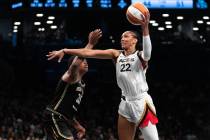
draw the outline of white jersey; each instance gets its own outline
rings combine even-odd
[[[145,73],[146,73],[146,69],[143,69],[142,63],[138,55],[139,51],[136,51],[136,52],[128,56],[125,56],[122,51],[117,59],[116,64],[116,74],[118,86],[120,87],[122,91],[122,95],[126,96],[127,97],[134,97],[140,95],[140,94],[148,91],[148,85],[147,85]]]

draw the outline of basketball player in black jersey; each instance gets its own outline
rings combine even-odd
[[[85,132],[85,128],[76,120],[75,116],[79,109],[80,103],[82,99],[84,92],[85,84],[82,79],[83,75],[88,71],[88,64],[85,58],[83,58],[76,56],[72,56],[69,60],[69,67],[67,71],[63,74],[59,82],[58,83],[55,93],[55,97],[53,100],[46,108],[44,120],[45,129],[47,133],[48,140],[74,140],[73,132],[76,131],[77,138],[80,139],[84,136]],[[88,40],[88,44],[84,47],[87,49],[91,49],[95,46],[99,39],[102,35],[101,29],[97,29],[89,33]],[[63,52],[63,55],[65,55],[65,52]]]

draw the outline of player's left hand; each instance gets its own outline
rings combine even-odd
[[[89,42],[88,43],[94,46],[98,43],[99,38],[103,37],[102,36],[102,32],[101,29],[95,29],[94,31],[90,32],[88,38]]]
[[[140,23],[142,27],[142,29],[144,29],[148,27],[150,19],[150,15],[149,11],[143,14],[145,15],[145,16],[141,18],[144,20],[140,21]]]
[[[49,55],[45,55],[48,57],[48,60],[52,60],[53,59],[58,58],[58,62],[62,62],[61,61],[65,54],[63,50],[58,50],[60,51],[52,51],[47,54]]]
[[[77,130],[77,138],[80,139],[83,137],[84,137],[86,131],[85,128],[80,125],[80,126],[76,128]]]

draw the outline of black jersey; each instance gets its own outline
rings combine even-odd
[[[69,119],[72,119],[74,116],[78,111],[84,92],[85,85],[83,81],[72,84],[67,83],[62,80],[60,80],[57,86],[55,93],[55,97],[53,101],[52,101],[48,107],[49,108],[63,115]]]

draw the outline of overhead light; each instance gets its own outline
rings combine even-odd
[[[197,27],[193,27],[193,31],[198,31],[200,29]]]
[[[14,25],[21,25],[21,22],[14,22]]]
[[[197,20],[198,25],[199,24],[203,24],[203,20]]]
[[[178,21],[179,20],[183,20],[185,18],[182,16],[177,16]]]
[[[38,28],[38,31],[45,31],[45,28]]]
[[[150,20],[149,22],[152,24],[156,22],[155,20]]]
[[[42,13],[38,13],[37,15],[36,13],[36,17],[43,17],[43,14]]]
[[[173,23],[170,21],[165,21],[165,24],[169,25]]]
[[[34,22],[34,25],[41,25],[41,22]]]
[[[169,17],[169,14],[162,14],[162,17]]]
[[[18,29],[18,26],[13,26],[13,29]]]
[[[57,26],[55,25],[51,25],[51,27],[49,28],[53,29],[57,29]]]
[[[15,32],[15,33],[19,31],[16,29],[14,29],[13,32]]]
[[[165,30],[165,28],[163,27],[158,27],[158,30],[161,31]]]
[[[153,23],[152,26],[158,26],[160,24],[156,23]]]
[[[204,21],[205,20],[208,20],[209,18],[209,16],[203,16]]]
[[[53,21],[51,20],[47,20],[46,23],[49,24],[53,24]]]
[[[208,25],[210,25],[210,21],[209,21],[205,23]]]
[[[166,25],[166,28],[171,29],[172,27],[172,25]]]
[[[56,18],[53,16],[49,16],[48,19],[53,20]]]

